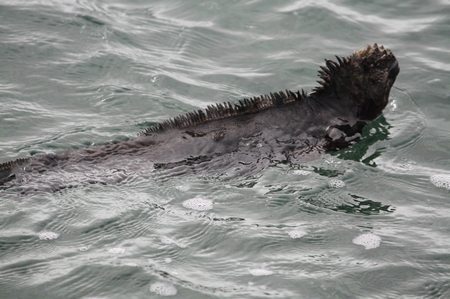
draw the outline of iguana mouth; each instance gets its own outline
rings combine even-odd
[[[400,70],[399,66],[398,61],[395,61],[391,66],[388,71],[389,73],[389,78],[394,79],[395,79],[398,74],[399,74]]]

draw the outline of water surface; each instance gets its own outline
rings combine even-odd
[[[161,181],[138,176],[118,185],[89,185],[60,192],[19,198],[0,192],[0,298],[155,298],[163,295],[178,298],[450,298],[450,232],[447,225],[450,214],[450,92],[450,1],[410,1],[399,4],[388,1],[369,3],[357,1],[195,1],[191,0],[139,1],[66,1],[3,1],[0,5],[0,162],[36,155],[132,138],[144,127],[207,105],[287,89],[309,91],[316,85],[318,67],[335,55],[346,56],[362,46],[376,42],[392,49],[402,67],[387,108],[364,132],[362,140],[353,147],[301,165],[279,165],[254,176],[225,181],[217,177],[183,176]]]

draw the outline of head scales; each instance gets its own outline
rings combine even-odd
[[[340,57],[336,56],[337,62],[326,59],[326,67],[322,67],[318,74],[321,80],[316,81],[321,85],[313,89],[312,95],[317,97],[322,101],[328,100],[335,101],[340,101],[341,105],[349,109],[353,108],[357,110],[357,118],[369,120],[373,119],[380,114],[383,108],[387,105],[389,92],[399,71],[397,60],[390,50],[376,44],[355,51],[350,57]]]

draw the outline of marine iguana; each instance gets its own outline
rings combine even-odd
[[[376,44],[356,51],[346,58],[336,56],[337,62],[325,59],[327,65],[319,71],[319,85],[308,95],[303,91],[293,92],[288,90],[241,100],[234,104],[227,102],[178,116],[142,130],[136,139],[52,154],[23,158],[0,164],[0,185],[3,189],[17,187],[19,192],[38,191],[54,191],[85,183],[106,183],[124,180],[131,174],[158,169],[172,169],[174,173],[192,172],[197,173],[211,172],[232,174],[251,173],[279,163],[300,163],[315,159],[325,152],[344,148],[358,139],[364,126],[379,115],[387,104],[390,90],[399,72],[398,62],[390,50]]]

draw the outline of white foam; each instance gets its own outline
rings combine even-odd
[[[191,187],[187,185],[181,185],[177,186],[174,188],[180,191],[185,192],[189,190],[190,190]]]
[[[190,199],[183,202],[183,206],[186,208],[195,210],[200,211],[204,211],[213,209],[213,202],[210,200],[204,199],[199,197],[195,197],[195,198]]]
[[[149,290],[154,293],[161,296],[173,296],[177,294],[177,290],[174,285],[164,282],[156,282],[152,284],[151,283]]]
[[[165,236],[161,236],[160,239],[160,241],[164,244],[168,245],[170,244],[174,244],[175,242],[174,240],[170,238]]]
[[[340,188],[345,186],[345,185],[344,181],[337,179],[330,179],[328,182],[329,187],[334,188]]]
[[[127,262],[123,264],[125,266],[134,267],[138,267],[140,266],[136,263],[132,262]]]
[[[311,173],[310,171],[302,170],[295,170],[294,169],[293,174],[297,175],[301,175],[305,176],[310,174]]]
[[[308,234],[306,233],[308,232],[298,229],[297,230],[293,230],[288,232],[288,234],[291,238],[295,239],[300,238]]]
[[[60,235],[57,233],[48,231],[44,231],[44,232],[39,233],[39,239],[42,240],[52,240],[57,239]]]
[[[356,237],[351,241],[354,243],[354,244],[364,246],[366,250],[375,248],[379,247],[381,242],[381,238],[378,236],[373,234],[367,233],[369,234],[363,234]]]
[[[117,248],[112,248],[108,249],[108,252],[114,254],[121,254],[125,253],[126,250],[124,248],[116,247]]]
[[[445,188],[448,190],[450,190],[450,175],[441,174],[439,175],[434,175],[430,176],[430,179],[431,183],[437,187],[440,187]]]
[[[264,269],[249,269],[250,274],[251,274],[255,276],[267,276],[273,274],[273,271],[268,270]]]

